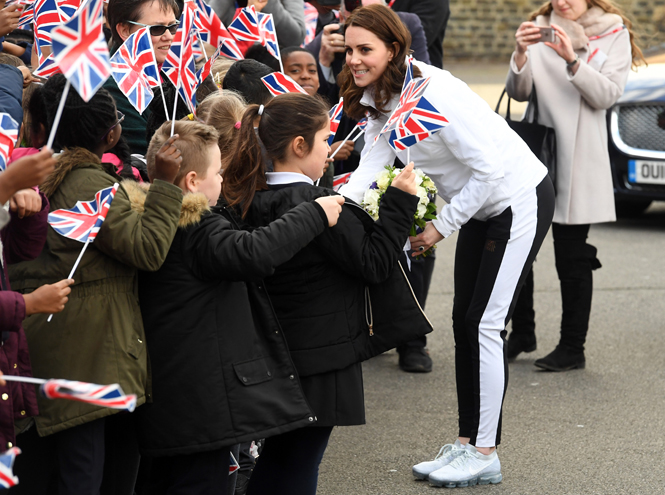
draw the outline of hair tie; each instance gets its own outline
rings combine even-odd
[[[191,113],[187,115],[187,119],[191,121],[195,120],[194,119],[194,115],[195,114]]]
[[[262,116],[264,109],[264,105],[260,105],[258,111],[258,115],[261,116]]]
[[[241,127],[241,121],[237,121],[234,126],[234,127],[236,127],[234,128],[239,130]]]

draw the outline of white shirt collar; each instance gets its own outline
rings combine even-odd
[[[268,185],[277,185],[288,184],[298,182],[303,182],[314,186],[314,183],[311,178],[303,174],[296,173],[292,172],[266,172],[266,180]]]

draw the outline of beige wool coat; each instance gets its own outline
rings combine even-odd
[[[527,101],[534,84],[537,92],[539,109],[539,123],[555,128],[557,143],[556,207],[553,221],[562,224],[586,224],[616,221],[608,145],[606,112],[622,95],[632,63],[631,48],[628,29],[622,29],[623,23],[620,16],[607,13],[596,7],[592,7],[576,21],[562,19],[553,12],[551,16],[538,16],[535,22],[538,26],[548,26],[552,23],[561,26],[570,37],[574,48],[580,59],[580,65],[575,75],[568,70],[565,61],[552,49],[542,43],[528,46],[526,64],[519,71],[512,54],[506,85],[508,95],[519,101]]]

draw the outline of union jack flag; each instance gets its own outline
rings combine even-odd
[[[368,118],[366,117],[359,121],[357,125],[358,125],[359,130],[364,132],[366,129],[368,122]]]
[[[217,59],[221,55],[222,46],[219,46],[215,52],[208,60],[199,70],[196,75],[198,84],[200,84],[207,78],[211,71],[212,66]]]
[[[306,30],[306,35],[302,47],[310,43],[315,39],[316,35],[316,28],[318,20],[318,12],[316,8],[307,2],[304,2],[304,10]]]
[[[389,143],[398,151],[402,151],[409,147],[414,145],[432,135],[448,125],[449,121],[425,98],[421,98],[416,106],[404,122],[391,132]]]
[[[420,97],[415,101],[415,105],[409,110],[402,113],[396,125],[391,131],[388,141],[391,146],[397,151],[403,151],[407,148],[414,145],[430,136],[449,124],[449,122],[425,97]],[[407,67],[403,89],[403,93],[413,87],[414,82],[413,77],[413,57],[409,56],[406,62]],[[425,81],[423,93],[429,81]]]
[[[277,41],[277,37],[272,14],[268,14],[258,13],[259,25],[259,29],[261,37],[261,44],[265,46],[269,53],[278,60],[281,60],[280,49]]]
[[[37,69],[32,73],[36,76],[46,78],[50,77],[55,74],[61,73],[60,67],[56,64],[52,52],[49,56],[42,61]]]
[[[185,8],[181,16],[180,25],[171,45],[169,52],[162,66],[162,71],[178,90],[179,94],[187,104],[191,112],[195,114],[196,100],[197,74],[195,64],[194,54],[192,48],[194,36],[193,33],[195,9]]]
[[[70,239],[85,243],[94,241],[107,215],[109,209],[119,185],[118,182],[111,187],[103,189],[97,192],[94,199],[86,202],[78,201],[73,208],[56,210],[48,214],[48,222],[55,231],[59,234]]]
[[[225,40],[232,51],[240,53],[235,40],[214,11],[204,0],[193,0],[197,8],[195,24],[200,33],[201,37],[203,41],[217,47]],[[243,59],[241,54],[241,58],[231,57],[237,60]]]
[[[243,60],[244,56],[234,41],[223,39],[221,46],[221,54],[230,59],[235,60]]]
[[[36,0],[33,6],[33,19],[35,26],[35,38],[37,46],[37,51],[41,59],[42,53],[41,48],[52,45],[51,35],[54,28],[62,24],[65,20],[61,14],[57,4],[55,0]]]
[[[333,142],[334,137],[337,132],[343,113],[343,97],[341,97],[337,105],[336,103],[329,112],[330,122],[330,136],[328,140],[328,144],[331,145]]]
[[[19,125],[8,113],[0,113],[0,171],[6,170],[7,165],[15,146],[19,132]]]
[[[61,15],[64,21],[70,20],[76,13],[80,6],[81,2],[80,0],[56,0]]]
[[[129,37],[110,59],[113,77],[116,81],[119,88],[141,115],[153,99],[154,94],[151,88],[159,85],[159,77],[150,34],[147,28],[141,28]]]
[[[232,453],[230,453],[229,464],[229,474],[233,473],[239,469],[239,465]]]
[[[262,42],[262,38],[259,26],[259,22],[257,13],[253,5],[249,7],[243,8],[233,21],[228,27],[228,31],[239,41]]]
[[[103,0],[90,0],[72,18],[63,25],[52,30],[53,55],[56,63],[84,101],[88,101],[110,76],[111,68],[108,49],[103,32]]]
[[[294,93],[299,92],[305,94],[309,94],[290,77],[280,72],[275,72],[261,78],[263,82],[272,95],[276,96],[287,93]]]
[[[17,455],[21,454],[21,450],[17,447],[13,447],[0,455],[0,488],[10,488],[19,484],[19,479],[13,473],[13,466]]]
[[[19,19],[18,28],[24,28],[30,24],[34,22],[34,9],[35,3],[28,3],[24,9]]]
[[[126,410],[132,413],[136,406],[137,397],[135,394],[125,395],[119,384],[104,385],[60,379],[52,379],[41,385],[40,389],[43,396],[49,399],[68,399],[108,408]]]
[[[349,172],[349,173],[338,175],[333,177],[333,190],[337,191],[344,185],[348,183],[353,172]]]
[[[397,128],[407,118],[411,111],[415,108],[428,86],[430,79],[419,79],[410,81],[403,90],[397,106],[382,129],[376,137],[375,142],[380,138],[380,136]]]

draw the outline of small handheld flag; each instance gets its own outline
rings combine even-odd
[[[221,54],[228,58],[238,61],[239,60],[243,60],[244,56],[240,50],[235,42],[230,40],[224,39],[221,46]]]
[[[111,204],[117,191],[119,185],[117,182],[114,186],[98,191],[93,200],[83,202],[79,200],[72,209],[61,209],[53,211],[48,214],[48,222],[57,233],[68,238],[79,242],[86,243],[94,241],[106,217]]]
[[[134,394],[126,395],[119,384],[101,385],[85,382],[73,381],[62,379],[44,379],[24,376],[4,375],[3,380],[40,385],[40,392],[47,399],[68,399],[108,408],[126,410],[132,413],[136,406],[137,396]]]
[[[328,140],[328,144],[332,145],[334,137],[337,132],[343,113],[343,97],[341,97],[337,105],[336,103],[329,112],[330,122],[330,136]]]
[[[6,170],[6,168],[17,141],[19,132],[19,124],[7,113],[0,113],[0,171]]]
[[[196,89],[197,85],[195,61],[193,49],[194,34],[193,36],[195,10],[189,8],[185,8],[181,16],[180,25],[171,45],[170,49],[162,66],[162,70],[167,77],[174,85],[192,113],[195,113],[196,101]],[[177,107],[177,98],[175,98],[173,114],[175,118],[175,111]]]
[[[228,27],[228,30],[238,41],[261,42],[261,36],[259,26],[258,16],[254,6],[253,5],[242,9],[236,17]]]
[[[39,66],[32,74],[38,77],[48,78],[55,74],[62,73],[59,66],[55,62],[52,52]]]
[[[233,473],[239,469],[239,465],[232,453],[229,453],[230,456],[229,461],[229,474]]]
[[[262,81],[273,96],[276,96],[287,93],[298,93],[309,94],[290,77],[280,72],[274,72],[264,77],[263,76]]]
[[[17,455],[21,454],[21,450],[17,447],[13,447],[0,455],[0,488],[8,489],[19,484],[19,479],[13,473],[13,466]]]
[[[225,40],[227,46],[231,46],[230,50],[240,54],[242,59],[242,55],[233,37],[226,28],[212,8],[203,0],[194,0],[197,8],[197,13],[195,19],[195,25],[199,31],[203,41],[217,47]],[[238,58],[230,57],[238,60]]]
[[[108,213],[111,204],[120,184],[116,183],[111,187],[98,191],[93,200],[85,202],[78,201],[73,208],[56,210],[48,214],[48,222],[57,233],[70,239],[85,243],[67,279],[72,278],[89,244],[94,241]],[[53,314],[51,314],[47,321],[51,321]]]
[[[40,388],[42,395],[49,399],[67,399],[77,401],[108,408],[126,410],[132,413],[136,406],[137,397],[135,394],[125,395],[119,384],[105,385],[59,379],[52,379],[47,381]]]
[[[339,175],[333,177],[333,190],[337,191],[344,185],[349,182],[350,178],[351,178],[352,172],[351,172]]]
[[[77,91],[83,100],[87,102],[104,83],[111,73],[111,68],[108,49],[103,32],[103,0],[89,0],[87,4],[83,7],[66,23],[53,29],[51,34],[53,47],[54,60]]]
[[[151,87],[158,84],[159,78],[151,38],[147,28],[142,28],[129,36],[129,37],[110,59],[112,70],[112,75],[119,88],[138,112],[142,114],[154,97]]]

